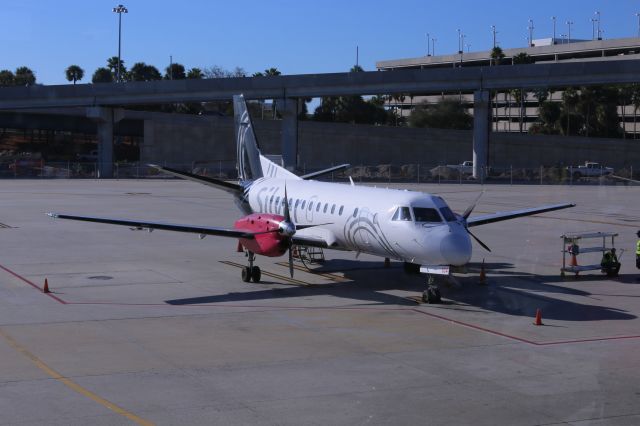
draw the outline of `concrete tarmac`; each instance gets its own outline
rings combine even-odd
[[[228,194],[195,183],[175,180],[4,180],[0,186],[0,425],[225,424],[309,424],[640,425],[640,284],[634,258],[635,233],[640,227],[640,188],[620,186],[400,185],[442,195],[455,211],[461,212],[484,190],[474,215],[568,201],[578,203],[576,208],[472,228],[474,233],[493,250],[490,254],[476,244],[467,274],[456,274],[458,285],[442,286],[443,305],[424,305],[415,301],[425,287],[425,277],[405,275],[398,261],[385,268],[381,258],[325,250],[327,262],[307,268],[297,263],[294,280],[289,278],[285,258],[258,258],[264,283],[242,283],[239,265],[246,263],[234,240],[158,231],[147,233],[114,226],[50,219],[46,211],[228,227],[240,216]],[[620,277],[609,280],[598,271],[560,278],[563,232],[618,231],[617,247],[624,250]],[[578,256],[579,263],[599,263],[599,254],[588,253]],[[487,267],[487,286],[477,285],[481,261]],[[537,308],[542,310],[543,327],[532,325]],[[46,278],[53,293],[40,292]]]

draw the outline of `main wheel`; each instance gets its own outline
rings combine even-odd
[[[261,271],[259,267],[258,266],[254,266],[251,270],[251,280],[255,283],[259,283],[261,278]]]
[[[252,277],[252,271],[250,267],[246,266],[242,268],[241,276],[243,281],[246,282],[250,282]]]

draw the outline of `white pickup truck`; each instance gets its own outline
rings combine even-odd
[[[464,162],[458,165],[447,165],[446,167],[453,170],[456,170],[462,174],[472,174],[473,172],[473,161],[464,161]]]
[[[590,177],[594,177],[612,174],[614,170],[610,167],[605,167],[595,162],[585,162],[585,165],[574,166],[570,166],[566,168],[571,174],[573,178]]]

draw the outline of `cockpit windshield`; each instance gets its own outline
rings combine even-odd
[[[449,207],[445,206],[446,207],[442,207],[439,209],[442,215],[447,222],[455,222],[457,219],[455,215],[451,210]]]
[[[438,212],[435,208],[413,207],[413,211],[416,222],[422,222],[439,223],[443,222]]]

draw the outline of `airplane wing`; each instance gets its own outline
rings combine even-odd
[[[300,176],[300,178],[306,180],[313,179],[317,177],[321,176],[340,170],[350,167],[350,164],[343,164],[336,166],[326,169],[311,173],[310,173]]]
[[[243,188],[241,185],[223,180],[194,174],[152,164],[148,165],[162,172],[173,176],[211,186],[225,191],[234,195],[243,194]]]
[[[561,204],[550,205],[533,208],[518,210],[503,212],[497,212],[492,214],[474,217],[467,219],[467,226],[471,227],[501,221],[547,212],[573,207],[576,205],[573,203],[565,203]]]
[[[96,217],[81,216],[77,216],[55,213],[46,213],[51,217],[55,218],[108,224],[125,226],[136,229],[160,230],[173,231],[187,233],[193,233],[201,235],[211,235],[234,238],[240,238],[251,239],[255,238],[255,233],[232,229],[187,225],[173,224],[154,222],[138,221]]]

